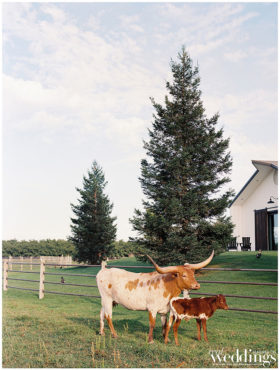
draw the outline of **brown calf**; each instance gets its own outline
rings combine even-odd
[[[219,294],[219,295],[211,297],[197,298],[175,298],[171,299],[170,304],[170,316],[169,321],[166,328],[165,337],[165,344],[168,340],[168,335],[169,331],[174,319],[175,321],[173,328],[175,340],[176,345],[179,345],[178,338],[178,328],[180,324],[183,319],[187,321],[193,318],[195,318],[197,322],[197,330],[198,340],[201,340],[201,323],[203,328],[204,336],[205,341],[208,341],[207,334],[206,326],[206,322],[214,313],[218,309],[223,309],[227,310],[229,308],[223,295]]]

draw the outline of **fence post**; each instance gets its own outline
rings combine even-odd
[[[9,269],[12,270],[12,256],[9,256]]]
[[[20,261],[23,262],[23,256],[20,256]],[[21,262],[21,271],[23,271],[23,264]]]
[[[41,261],[40,266],[40,277],[39,294],[39,299],[45,298],[44,297],[44,284],[45,268],[45,263],[44,259],[41,258],[40,263]]]
[[[3,279],[4,277],[3,286],[4,291],[7,291],[8,289],[8,267],[9,269],[8,261],[4,261],[4,266],[3,270],[4,274]]]
[[[30,260],[30,270],[32,270],[33,257],[31,255]]]

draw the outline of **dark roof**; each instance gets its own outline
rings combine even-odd
[[[274,161],[268,160],[264,161],[258,160],[252,160],[252,162],[254,165],[257,164],[266,165],[276,169],[278,169],[278,161]]]

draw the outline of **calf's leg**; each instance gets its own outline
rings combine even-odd
[[[181,320],[177,318],[173,326],[173,330],[174,334],[175,342],[177,346],[179,345],[178,338],[178,328],[181,322]]]
[[[201,320],[204,334],[204,339],[207,343],[208,342],[207,333],[206,323],[206,319],[203,319]]]
[[[197,325],[197,335],[199,342],[201,339],[201,321],[200,319],[196,319]]]

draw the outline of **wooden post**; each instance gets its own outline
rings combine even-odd
[[[33,257],[31,255],[30,260],[30,270],[32,270]]]
[[[4,280],[3,283],[3,287],[4,291],[7,291],[8,289],[8,270],[9,266],[8,261],[4,261],[4,269],[3,267],[4,271],[3,270],[4,274],[4,277],[3,275]]]
[[[23,256],[20,256],[20,261],[23,262]],[[23,264],[21,262],[21,271],[23,271]]]
[[[12,270],[12,256],[9,256],[9,269]]]
[[[45,269],[45,263],[43,259],[41,257],[40,272],[40,277],[39,294],[39,299],[45,298],[44,297],[44,285]]]

